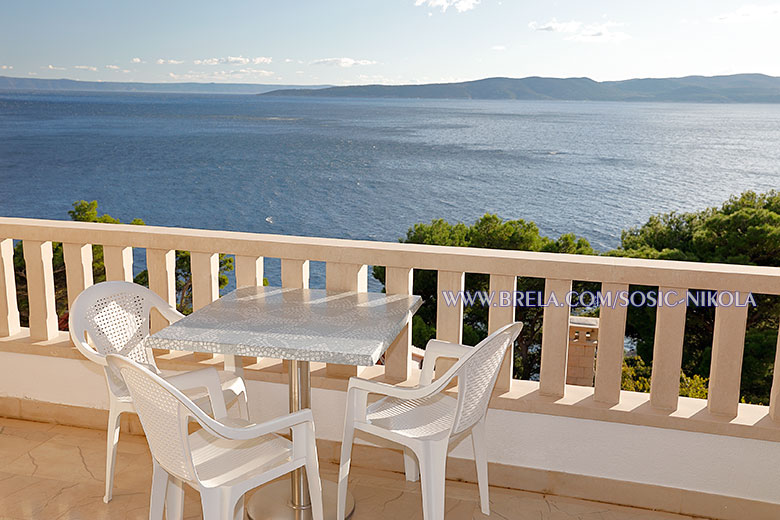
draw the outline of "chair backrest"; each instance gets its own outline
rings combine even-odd
[[[193,462],[188,433],[188,422],[191,417],[195,418],[193,410],[197,406],[183,394],[164,379],[140,364],[119,355],[111,354],[106,357],[109,370],[120,375],[126,384],[141,422],[153,457],[168,473],[186,481],[196,481],[197,477]]]
[[[507,350],[514,342],[522,329],[523,323],[517,322],[505,326],[490,335],[474,347],[474,351],[469,353],[457,373],[458,381],[458,400],[452,433],[457,434],[468,429],[484,417],[503,360]]]
[[[141,285],[122,281],[101,282],[84,290],[76,299],[71,309],[69,328],[74,343],[90,360],[96,356],[102,358],[109,354],[119,354],[140,363],[154,371],[158,372],[154,359],[144,341],[149,335],[150,309],[163,301],[156,294]],[[118,376],[108,369],[106,373],[112,391],[118,395],[126,394],[125,385]],[[89,334],[95,349],[85,342],[85,332]]]

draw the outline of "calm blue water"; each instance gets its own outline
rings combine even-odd
[[[0,215],[64,219],[74,200],[99,200],[101,210],[125,221],[139,216],[149,224],[301,235],[395,241],[414,223],[439,218],[470,223],[486,212],[535,221],[546,235],[576,232],[602,251],[618,245],[621,229],[643,223],[652,213],[701,209],[747,189],[764,190],[780,187],[780,105],[647,104],[537,101],[287,99],[251,96],[109,93],[0,93]],[[278,263],[267,262],[266,269],[271,281],[278,277]],[[322,284],[322,269],[313,269],[313,285]]]

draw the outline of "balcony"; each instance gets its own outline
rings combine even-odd
[[[414,268],[438,271],[438,291],[462,291],[465,273],[489,274],[491,291],[514,291],[517,276],[545,278],[545,292],[567,293],[573,281],[597,282],[608,291],[627,290],[630,283],[684,292],[690,289],[780,294],[780,270],[773,268],[579,256],[138,226],[0,218],[0,416],[28,421],[0,421],[0,514],[16,518],[122,518],[144,517],[150,465],[142,437],[123,436],[116,480],[127,496],[107,506],[100,501],[103,447],[99,432],[62,426],[105,429],[107,401],[102,374],[76,351],[65,332],[58,331],[52,265],[52,242],[62,242],[69,302],[92,281],[92,244],[103,246],[108,280],[132,280],[134,250],[145,250],[150,288],[173,304],[175,250],[190,251],[195,310],[218,297],[218,254],[235,254],[237,286],[257,284],[263,279],[263,258],[281,259],[281,284],[288,287],[308,287],[310,261],[326,262],[326,287],[335,290],[366,290],[368,265],[386,266],[388,293],[409,294]],[[593,386],[566,384],[572,328],[568,307],[545,308],[540,381],[514,380],[509,355],[503,366],[488,417],[490,473],[495,516],[509,518],[569,518],[682,518],[673,514],[730,520],[780,518],[777,456],[780,438],[780,375],[776,373],[769,407],[739,403],[741,364],[747,318],[745,307],[717,307],[708,400],[678,397],[686,306],[657,307],[652,386],[649,394],[620,391],[626,308],[601,309]],[[332,477],[341,433],[347,378],[352,375],[412,386],[420,374],[413,361],[408,327],[388,350],[384,365],[359,369],[337,365],[312,364],[313,408],[325,478]],[[397,518],[400,512],[419,515],[419,486],[403,482],[401,452],[361,438],[355,450],[357,518]],[[156,356],[162,369],[181,370],[213,365],[230,370],[243,368],[251,397],[263,396],[254,416],[264,419],[285,411],[287,400],[283,362],[275,359],[224,359],[220,356],[160,351]],[[465,444],[454,447],[448,463],[448,518],[479,518],[471,449]],[[29,328],[20,326],[13,266],[13,240],[23,241],[28,293]],[[439,297],[436,330],[440,340],[459,341],[462,331],[463,306],[449,306]],[[494,330],[514,319],[512,307],[490,307],[489,328]],[[123,426],[129,433],[142,434],[137,421],[129,420]],[[399,502],[388,511],[381,508],[391,500]],[[38,506],[54,508],[42,516]],[[199,513],[191,503],[186,515]]]

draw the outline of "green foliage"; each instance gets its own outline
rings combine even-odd
[[[617,256],[771,266],[780,267],[780,193],[773,191],[761,194],[749,191],[732,197],[719,207],[686,213],[672,213],[650,217],[644,225],[624,231],[621,237],[621,247],[607,254]],[[743,360],[741,394],[746,402],[767,404],[771,386],[780,310],[780,298],[764,295],[755,295],[757,304],[756,308],[750,308]],[[714,316],[714,308],[690,306],[687,310],[687,316],[682,369],[693,377],[706,378],[709,374]],[[626,333],[636,341],[638,353],[649,365],[652,361],[655,318],[655,308],[629,308]],[[648,290],[656,288],[633,288]]]
[[[685,374],[681,374],[680,389],[680,396],[694,398],[707,399],[708,395],[708,378],[704,378],[698,375],[694,375],[691,377],[686,376]]]
[[[650,366],[646,364],[642,358],[638,356],[629,356],[624,359],[622,370],[621,385],[622,390],[638,392],[649,393],[651,386],[651,374],[652,370]],[[708,392],[708,379],[698,375],[694,375],[690,377],[681,372],[680,383],[680,389],[679,396],[706,399]]]
[[[651,378],[651,367],[645,364],[642,358],[638,356],[631,356],[625,358],[623,363],[621,381],[621,390],[639,392],[650,392]]]
[[[400,242],[420,244],[570,253],[577,254],[596,254],[587,240],[567,233],[555,239],[541,235],[535,223],[522,220],[504,220],[494,214],[486,214],[470,226],[461,223],[451,224],[442,219],[434,220],[429,224],[418,223],[409,229],[405,238]],[[524,322],[524,327],[515,349],[515,363],[517,376],[528,380],[539,372],[542,309],[538,307],[518,308],[518,319]],[[423,296],[424,303],[413,319],[413,344],[423,348],[428,340],[436,336],[437,275],[435,271],[414,270],[414,293]],[[464,308],[463,343],[474,345],[487,335],[487,307],[476,305]],[[487,291],[489,287],[489,275],[467,273],[465,285],[466,292]],[[517,291],[544,291],[544,279],[518,278]],[[374,276],[384,283],[384,267],[374,267]]]

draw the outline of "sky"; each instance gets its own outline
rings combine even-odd
[[[600,81],[645,77],[673,77],[696,74],[713,75],[752,72],[780,76],[780,2],[753,2],[710,0],[601,0],[541,1],[519,0],[395,0],[177,1],[0,0],[0,74],[4,76],[102,81],[267,83],[284,85],[401,84],[462,81],[490,77],[589,77]]]

